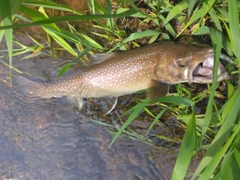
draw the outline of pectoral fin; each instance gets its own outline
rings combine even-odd
[[[67,97],[67,98],[70,102],[74,103],[75,106],[80,110],[81,110],[84,104],[84,100],[83,100],[82,96],[77,96],[73,97]]]
[[[155,100],[162,97],[166,96],[166,95],[169,91],[170,84],[169,86],[169,84],[160,82],[155,80],[152,80],[151,83],[150,87],[148,91],[148,97],[150,101]]]

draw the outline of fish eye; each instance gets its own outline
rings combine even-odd
[[[212,48],[208,50],[209,56],[214,56],[214,50]]]
[[[186,67],[187,65],[187,61],[185,59],[179,58],[178,57],[177,62],[178,66],[181,67]]]

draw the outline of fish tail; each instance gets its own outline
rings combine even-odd
[[[22,92],[26,95],[39,95],[37,94],[39,90],[38,87],[37,89],[39,83],[32,81],[26,78],[21,76],[18,76],[14,78],[14,80]]]
[[[77,89],[75,81],[71,81],[71,79],[64,79],[58,80],[51,82],[38,82],[32,81],[24,77],[19,76],[15,78],[16,83],[21,91],[27,96],[33,96],[37,97],[46,98],[58,97],[75,95],[79,90],[81,86],[80,87],[81,84],[80,77],[78,87]]]

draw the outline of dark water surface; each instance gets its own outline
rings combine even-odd
[[[127,138],[120,138],[109,148],[113,135],[108,132],[110,129],[91,120],[94,119],[100,122],[110,123],[126,110],[134,104],[131,96],[125,98],[121,98],[116,109],[111,114],[106,117],[102,116],[101,110],[86,110],[80,111],[70,102],[66,98],[50,99],[43,99],[30,97],[26,97],[16,85],[10,87],[8,83],[8,68],[0,63],[0,150],[1,154],[0,159],[0,179],[13,179],[17,180],[26,179],[112,179],[120,180],[125,179],[170,179],[176,158],[179,145],[171,146],[167,146],[163,143],[157,148],[138,141]],[[22,60],[14,59],[14,66],[31,74],[24,74],[25,77],[37,77],[41,79],[53,79],[57,72],[57,67],[61,65],[63,61],[51,61],[47,58],[39,58],[35,60]],[[149,118],[143,114],[136,120],[132,126],[137,131],[144,134],[149,126]],[[159,126],[154,133],[172,134],[165,126]],[[19,74],[14,72],[13,78]]]

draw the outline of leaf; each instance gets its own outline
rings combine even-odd
[[[222,119],[226,119],[230,114],[230,112],[231,112],[234,105],[234,104],[238,103],[237,101],[239,98],[240,91],[240,87],[237,88],[239,89],[236,89],[234,93],[228,101],[224,104],[223,109],[222,115]]]
[[[233,45],[233,49],[235,54],[237,58],[239,63],[240,63],[240,53],[239,49],[240,45],[240,38],[239,21],[239,9],[238,11],[239,5],[239,1],[237,5],[237,0],[233,0],[229,1],[228,11],[229,13],[229,24],[231,35],[231,42]]]
[[[120,118],[123,116],[132,109],[133,111],[127,120],[118,131],[111,142],[109,146],[110,147],[117,139],[122,133],[125,129],[139,114],[146,105],[147,104],[147,100],[143,101],[135,106],[136,107],[132,108],[124,113]]]
[[[236,146],[233,152],[232,165],[232,167],[234,179],[238,179],[240,170],[240,151],[237,146]],[[240,134],[239,132],[238,139],[238,144],[240,139]]]
[[[189,26],[201,18],[203,13],[203,8],[199,9],[196,8],[193,13],[191,17],[190,18],[190,19],[182,30],[182,31],[179,32],[177,36],[177,37],[181,35]],[[199,22],[198,23],[199,25]]]
[[[214,60],[214,69],[213,82],[211,87],[209,100],[208,103],[203,126],[200,139],[200,144],[202,144],[202,141],[206,133],[209,123],[210,123],[213,109],[213,105],[214,99],[215,90],[217,87],[217,70],[218,62],[215,61],[219,61],[221,48],[222,41],[222,37],[220,32],[219,31],[211,30],[211,35],[212,41],[214,48],[214,55],[215,53]]]
[[[180,14],[181,14],[182,11],[188,7],[188,3],[187,0],[184,0],[182,1],[173,7],[169,13],[168,13],[165,23],[164,21],[164,26],[172,19],[176,16]]]
[[[121,118],[126,115],[132,112],[128,119],[127,120],[119,130],[112,141],[110,145],[111,146],[121,134],[124,130],[139,114],[142,109],[148,104],[149,100],[147,99],[145,99],[145,100],[128,110],[122,114],[120,118]],[[180,105],[189,106],[195,104],[192,101],[182,97],[172,96],[166,96],[168,97],[163,97],[153,101],[150,103],[162,102],[167,103],[171,103]],[[158,116],[160,116],[159,114]]]
[[[200,175],[200,174],[203,170],[203,174],[204,174],[202,179],[209,179],[210,174],[212,173],[217,166],[219,162],[224,155],[224,154],[231,144],[237,132],[236,131],[239,131],[240,127],[240,123],[236,124],[236,126],[231,126],[237,121],[237,117],[240,109],[240,97],[239,95],[240,91],[240,87],[238,87],[233,96],[229,99],[225,105],[230,106],[231,106],[230,111],[229,109],[228,115],[223,116],[223,124],[215,137],[211,143],[211,144],[204,156],[197,169],[194,174],[193,179]],[[232,139],[229,139],[230,134],[234,127],[235,130],[232,134]],[[222,147],[225,142],[225,149],[221,148]],[[207,171],[203,169],[208,168],[208,171]],[[208,167],[210,163],[211,165],[212,166]],[[224,105],[224,109],[226,108]]]
[[[11,4],[11,14],[14,16],[16,14],[19,9],[21,5],[23,0],[10,0]]]
[[[144,17],[150,18],[151,19],[155,19],[153,17],[140,10],[134,3],[132,0],[126,0],[134,10],[135,10]]]
[[[197,142],[196,133],[196,122],[195,115],[193,112],[189,123],[187,126],[186,132],[185,132],[183,140],[181,145],[176,163],[174,167],[173,173],[172,176],[172,180],[183,180],[187,171],[189,165],[192,157],[194,153],[194,151],[196,147]]]
[[[168,23],[164,25],[168,32],[172,34],[171,35],[175,37],[176,35],[175,31],[171,25],[169,24],[171,23]],[[164,22],[166,21],[165,17],[161,14],[158,15],[160,19]],[[169,39],[167,38],[165,37],[165,39]],[[163,35],[165,34],[164,32]],[[167,33],[166,35],[168,36]]]
[[[164,103],[171,103],[177,105],[190,106],[194,105],[194,102],[186,98],[181,97],[177,96],[165,96],[167,97],[163,97],[153,101],[150,103],[155,103],[159,102]]]
[[[126,9],[124,12],[120,13],[117,12],[113,14],[108,14],[104,15],[100,14],[101,15],[76,15],[62,16],[58,16],[45,19],[39,20],[34,21],[36,22],[23,24],[8,25],[0,27],[0,30],[4,29],[15,28],[19,28],[32,26],[39,25],[49,24],[59,22],[69,21],[82,20],[92,20],[106,18],[117,18],[129,16],[133,16],[137,15],[138,12],[136,10],[132,9]]]
[[[229,82],[228,85],[228,98],[229,100],[232,95],[233,95],[234,89],[233,85]]]
[[[71,66],[73,63],[71,62],[69,63],[68,63],[62,67],[57,76],[57,78],[58,78],[64,74]]]
[[[158,34],[160,34],[160,33],[159,31],[151,30],[145,30],[147,31],[140,32],[136,32],[131,34],[128,38],[124,39],[122,43],[124,44],[131,41],[135,41],[134,40],[146,37]]]
[[[84,38],[89,46],[88,47],[90,46],[101,50],[104,50],[104,47],[103,47],[98,43],[94,40],[88,36],[83,34],[78,34]]]
[[[201,9],[200,7],[201,3],[196,9],[195,7],[195,10],[192,16],[186,25],[183,29],[177,36],[177,37],[181,35],[186,29],[187,28],[192,24],[199,19],[201,19],[198,22],[198,26],[200,26],[201,25],[203,20],[205,16],[211,9],[214,4],[215,2],[216,4],[215,0],[209,0],[207,1],[203,1]]]
[[[79,54],[74,60],[71,61],[73,62],[68,63],[61,68],[57,76],[58,79],[60,76],[61,76],[70,68],[74,61],[77,61],[75,60],[79,59],[88,53],[91,49],[90,47],[87,47],[84,51]]]
[[[210,14],[211,18],[215,24],[215,25],[219,31],[222,31],[221,22],[220,24],[219,18],[215,10],[213,8],[211,9],[210,9],[208,13]]]
[[[41,0],[22,0],[22,3],[26,5],[35,6],[43,7],[46,8],[59,10],[64,11],[75,13],[77,13],[76,11],[69,7],[62,4],[59,4],[51,1]]]
[[[188,0],[188,16],[189,18],[191,14],[194,6],[196,2],[196,0]]]
[[[57,24],[52,23],[50,24],[42,25],[42,27],[47,33],[48,34],[61,46],[70,53],[74,56],[77,56],[77,54],[73,49],[73,48],[62,38],[68,34],[63,34],[61,30],[55,25]],[[47,19],[47,17],[46,17],[41,13],[32,9],[22,5],[20,8],[20,11],[24,13],[30,17],[35,21],[41,20],[43,19]],[[67,37],[66,39],[68,39]]]
[[[209,34],[210,32],[210,31],[208,26],[202,26],[198,28],[197,27],[196,31],[193,32],[193,35],[200,35]]]
[[[212,160],[208,162],[204,162],[208,164],[204,164],[207,165],[203,172],[198,179],[198,180],[202,180],[211,179],[212,173],[215,171],[221,160],[225,155],[228,149],[231,145],[234,140],[235,136],[236,137],[240,130],[240,123],[238,123],[235,127],[235,129],[232,134],[227,137],[228,138],[226,142],[222,148],[219,148],[215,149],[215,153],[213,154],[208,154],[203,157]],[[193,178],[194,179],[196,176],[193,177]],[[199,167],[201,165],[200,163]],[[214,148],[216,148],[215,146]]]
[[[90,14],[95,14],[95,5],[94,0],[88,0],[89,10],[90,8]]]
[[[147,131],[146,134],[146,136],[149,132],[159,119],[166,111],[169,107],[165,107],[167,108],[162,109],[157,115],[154,119]]]
[[[228,152],[226,156],[225,154],[224,160],[223,158],[220,174],[221,172],[221,177],[222,179],[233,180],[233,174],[231,164],[232,158],[232,154]]]
[[[5,26],[13,25],[12,24],[12,12],[18,11],[17,10],[17,9],[21,3],[21,1],[5,0],[0,0],[0,15],[2,20],[2,24]],[[8,51],[9,60],[10,72],[10,83],[12,86],[12,52],[13,40],[12,29],[5,29],[5,32],[4,32],[6,40]],[[14,5],[13,10],[11,6],[11,5]],[[3,32],[1,36],[3,37]]]
[[[112,8],[110,0],[105,0],[106,5],[108,14],[112,14]],[[112,18],[108,18],[107,20],[109,25],[111,29],[114,29],[114,24],[113,26],[114,23],[112,22],[114,22]]]

